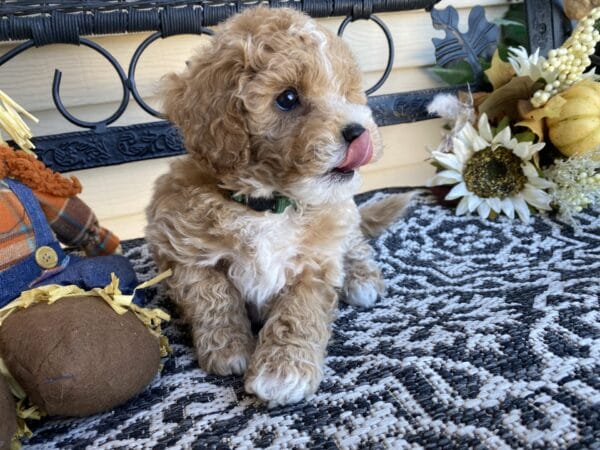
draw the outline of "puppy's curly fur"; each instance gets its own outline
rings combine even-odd
[[[381,139],[366,102],[358,67],[345,43],[302,13],[291,10],[259,7],[236,16],[222,25],[208,47],[192,58],[183,74],[171,74],[165,80],[164,109],[169,119],[180,129],[189,155],[173,163],[170,172],[157,180],[153,200],[148,209],[147,239],[161,269],[172,268],[174,274],[168,281],[170,292],[191,327],[200,366],[207,371],[221,375],[245,373],[245,389],[273,405],[297,402],[313,393],[319,385],[330,328],[340,291],[347,303],[370,307],[384,287],[377,267],[372,259],[372,251],[361,229],[361,214],[352,199],[360,184],[359,172],[335,170],[344,160],[349,147],[342,131],[350,124],[357,124],[370,132],[375,160],[381,153]],[[296,206],[280,214],[257,212],[231,200],[230,191],[256,197],[269,197],[278,192],[295,200]],[[394,220],[406,204],[404,197],[394,197],[381,206],[371,205],[362,222],[364,231],[372,234]],[[297,92],[299,101],[288,112],[277,106],[277,98],[288,89]],[[253,335],[249,315],[258,318],[263,325],[257,338]]]

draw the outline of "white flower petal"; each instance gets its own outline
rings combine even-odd
[[[521,142],[517,144],[516,144],[512,151],[515,155],[522,159],[527,161],[530,160],[533,155],[533,153],[531,150],[532,146],[527,142]]]
[[[494,136],[492,143],[501,145],[507,148],[510,148],[511,140],[511,132],[510,127],[507,126]]]
[[[525,201],[539,210],[543,210],[547,211],[551,209],[550,205],[551,197],[547,193],[528,184],[526,184],[524,189],[520,192],[522,196]]]
[[[528,76],[531,70],[530,65],[530,57],[527,52],[527,50],[522,46],[517,47],[509,47],[508,52],[509,55],[508,60],[512,66],[515,72],[519,76]],[[535,59],[535,54],[533,56]],[[532,60],[533,63],[533,57]]]
[[[457,206],[456,211],[456,215],[464,215],[467,211],[468,213],[468,197],[463,197]]]
[[[464,142],[459,139],[455,138],[453,140],[453,148],[452,150],[455,155],[462,165],[469,160],[473,153],[473,151],[468,148]]]
[[[538,172],[534,165],[528,162],[526,162],[521,165],[524,175],[529,179],[538,177]]]
[[[509,217],[510,219],[514,219],[514,215],[515,211],[514,210],[514,206],[511,199],[510,198],[506,198],[501,201],[502,212],[503,211],[505,215]]]
[[[474,140],[473,144],[473,150],[476,151],[480,151],[490,147],[490,143],[488,142],[484,139],[479,136]]]
[[[552,182],[548,180],[543,178],[538,177],[536,178],[529,178],[528,180],[529,184],[530,184],[536,188],[544,190],[549,189],[555,186],[556,185]]]
[[[540,151],[545,147],[546,143],[545,142],[541,142],[532,145],[532,150],[534,154]]]
[[[553,187],[554,183],[546,179],[541,178],[538,171],[533,164],[527,162],[522,165],[522,169],[524,174],[528,179],[528,183],[535,187],[544,190]]]
[[[433,151],[432,155],[434,159],[447,169],[453,169],[460,172],[462,171],[462,165],[454,154],[450,153],[444,153],[437,151]]]
[[[531,142],[520,142],[515,145],[512,149],[513,153],[522,159],[528,161],[539,151],[545,147],[545,143],[532,144]]]
[[[446,195],[445,199],[448,200],[454,200],[469,194],[469,192],[464,182],[461,182],[453,187],[450,192]]]
[[[445,170],[438,173],[432,178],[428,181],[427,186],[434,186],[450,184],[454,184],[458,182],[462,181],[462,175],[458,171],[452,170]]]
[[[467,146],[473,151],[478,151],[483,149],[489,147],[490,143],[484,140],[475,129],[471,124],[467,123],[461,131],[459,138],[464,141]]]
[[[529,223],[530,217],[530,212],[526,202],[524,200],[520,195],[518,195],[511,198],[516,212],[521,220],[525,223]]]
[[[496,198],[490,198],[486,199],[487,203],[493,211],[499,214],[502,210],[501,202],[500,199]]]
[[[478,134],[477,130],[474,128],[470,122],[466,122],[465,124],[456,135],[462,140],[467,143],[471,143],[475,136],[479,135]]]
[[[539,56],[539,47],[532,55],[528,55],[527,50],[522,47],[516,48],[511,46],[508,50],[509,57],[508,59],[514,70],[517,76],[527,76],[535,81],[543,77],[548,82],[554,81],[554,79],[551,72],[544,72],[543,67],[546,58]]]
[[[486,115],[484,113],[480,118],[478,122],[478,127],[480,136],[488,142],[491,142],[493,138],[492,132]]]
[[[479,206],[478,209],[479,217],[483,220],[487,219],[489,216],[490,212],[490,208],[487,202],[483,201]]]
[[[482,202],[483,200],[474,194],[471,194],[468,198],[468,208],[469,212],[471,212],[475,211]]]

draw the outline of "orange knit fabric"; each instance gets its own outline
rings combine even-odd
[[[33,156],[23,151],[15,150],[7,146],[0,145],[0,178],[9,177],[19,181],[35,191],[44,193],[60,197],[73,197],[81,192],[81,185],[78,179],[74,177],[67,178],[51,170]]]

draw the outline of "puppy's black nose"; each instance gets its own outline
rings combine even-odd
[[[346,142],[349,143],[358,137],[364,132],[365,132],[365,128],[359,124],[355,123],[351,123],[342,130],[342,134]]]

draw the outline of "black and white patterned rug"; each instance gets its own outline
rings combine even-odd
[[[33,425],[34,435],[23,448],[50,449],[108,448],[112,449],[263,448],[376,449],[531,448],[600,448],[600,209],[580,214],[581,228],[577,230],[547,217],[537,217],[530,226],[503,218],[490,222],[455,216],[451,210],[436,205],[427,193],[416,196],[407,216],[374,242],[389,291],[370,311],[341,305],[326,363],[325,378],[315,396],[305,403],[270,410],[245,393],[241,377],[211,377],[197,368],[187,329],[176,316],[166,330],[174,351],[164,362],[164,370],[140,396],[111,412],[82,419],[48,419]],[[143,281],[156,273],[143,240],[127,242],[126,251]],[[151,304],[174,312],[160,287]]]

